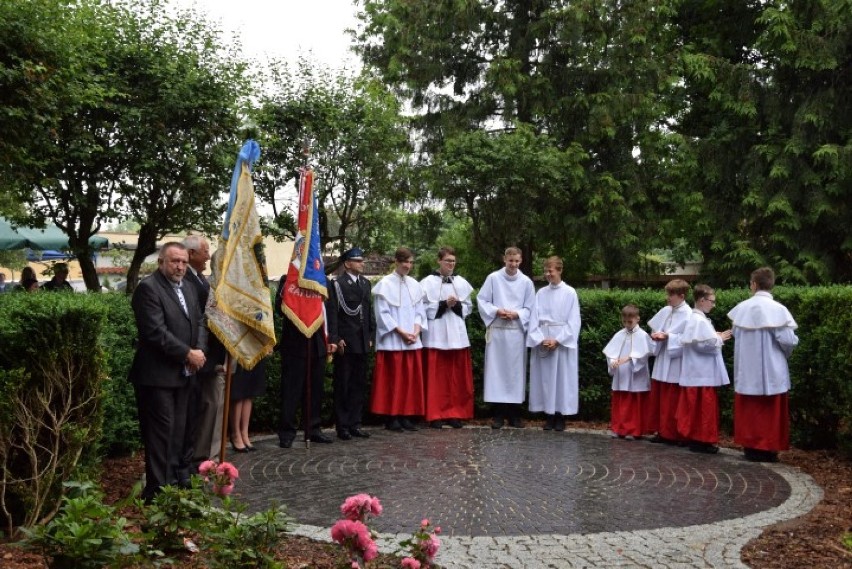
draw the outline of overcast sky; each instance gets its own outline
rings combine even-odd
[[[356,27],[355,8],[352,0],[170,0],[177,7],[195,7],[223,29],[241,39],[245,55],[263,61],[272,56],[295,63],[300,55],[305,55],[314,60],[335,68],[357,69],[360,65],[356,56],[349,52],[350,39],[344,30]]]

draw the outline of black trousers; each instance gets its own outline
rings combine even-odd
[[[146,485],[142,493],[142,499],[151,500],[163,486],[176,483],[189,478],[189,464],[194,448],[189,426],[190,416],[190,397],[194,387],[194,376],[181,387],[171,388],[148,386],[135,386],[135,392],[142,439],[145,450]]]
[[[334,406],[337,430],[361,427],[363,407],[366,395],[367,354],[345,353],[341,355],[334,355],[334,380],[333,384]]]
[[[301,406],[303,410],[302,418],[303,428],[305,420],[304,405],[307,368],[308,360],[304,358],[290,357],[284,355],[282,359],[282,369],[280,387],[281,402],[280,425],[278,434],[280,440],[294,440],[297,429],[296,417],[297,409]],[[306,432],[316,432],[320,430],[321,420],[321,408],[323,393],[323,383],[325,372],[325,357],[312,357],[310,361],[311,368],[310,387],[310,429],[306,428]]]

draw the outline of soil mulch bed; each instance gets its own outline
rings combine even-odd
[[[758,538],[748,543],[742,552],[742,562],[755,569],[807,568],[822,569],[829,567],[836,569],[852,569],[852,552],[842,544],[843,535],[852,534],[852,460],[843,458],[834,452],[793,450],[781,454],[781,462],[809,474],[824,491],[824,499],[807,515],[768,527]],[[278,550],[279,559],[290,569],[333,569],[340,566],[343,558],[337,545],[287,535]],[[106,460],[101,481],[109,503],[115,502],[127,495],[144,470],[141,455],[130,457]],[[8,543],[0,543],[0,565],[5,569],[44,569],[48,566],[39,555],[27,552]],[[201,569],[201,565],[189,554],[182,554],[172,569]],[[369,566],[379,569],[398,566],[398,562],[391,556],[383,555]],[[572,422],[569,427],[602,429],[600,424]],[[722,440],[723,446],[733,446],[730,440]],[[440,552],[437,559],[440,564]]]

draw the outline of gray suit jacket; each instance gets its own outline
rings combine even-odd
[[[185,359],[190,349],[197,347],[201,316],[197,294],[193,287],[184,282],[182,288],[189,314],[184,312],[174,287],[161,272],[157,271],[141,281],[134,292],[132,303],[138,332],[137,347],[129,375],[130,381],[136,385],[159,387],[183,387],[189,379],[184,373]]]

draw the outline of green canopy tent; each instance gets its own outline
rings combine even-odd
[[[27,227],[14,228],[7,219],[0,217],[0,250],[34,249],[39,250],[66,250],[70,247],[68,237],[59,228],[52,224],[43,229],[38,229]],[[110,245],[108,239],[97,235],[90,237],[89,242],[96,250]]]

